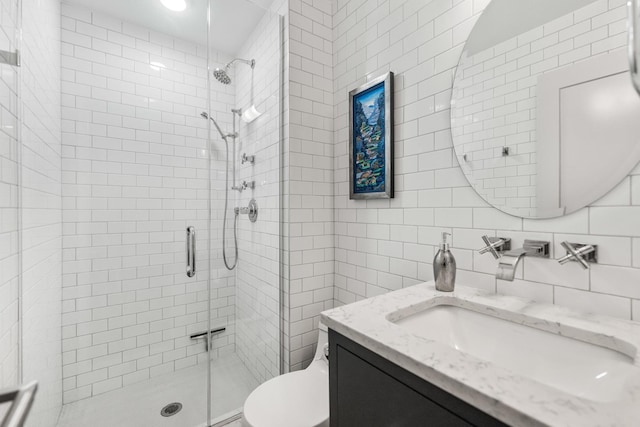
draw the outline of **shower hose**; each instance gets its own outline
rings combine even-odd
[[[223,231],[222,250],[223,248],[223,259],[225,266],[228,270],[232,270],[236,267],[238,260],[238,253],[237,230],[238,212],[235,213],[234,224],[233,228],[234,236],[235,259],[232,265],[229,264],[226,253],[226,228],[228,211],[229,189],[229,144],[226,137],[224,138],[226,149],[226,162],[225,185],[225,204],[224,208]]]

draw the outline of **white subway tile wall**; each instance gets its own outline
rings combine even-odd
[[[206,331],[210,314],[212,327],[228,327],[213,341],[212,357],[235,350],[234,305],[235,294],[233,274],[223,268],[220,254],[224,189],[225,143],[212,132],[212,172],[209,176],[207,121],[199,115],[207,110],[207,47],[181,40],[64,3],[62,7],[62,86],[64,250],[63,277],[63,368],[65,404],[207,361],[203,340],[191,340],[189,334]],[[230,133],[236,86],[232,85],[212,89],[211,115]],[[194,226],[197,232],[198,272],[193,279],[185,275],[185,227]],[[212,219],[208,224],[208,182],[211,181]],[[212,61],[219,66],[231,59],[212,52]],[[208,310],[208,274],[212,274],[211,314]],[[211,246],[207,240],[207,226],[211,226]],[[208,272],[209,254],[213,262]]]
[[[629,319],[639,317],[640,277],[638,201],[633,190],[639,167],[613,192],[624,197],[607,198],[568,217],[541,221],[524,220],[504,214],[483,202],[462,178],[452,147],[449,117],[452,82],[459,55],[475,21],[487,4],[487,0],[436,0],[429,2],[417,0],[369,2],[362,0],[339,0],[333,17],[335,181],[335,299],[339,305],[432,279],[432,260],[440,231],[453,233],[452,249],[458,261],[458,283]],[[352,202],[348,198],[348,91],[388,71],[395,72],[395,127],[396,199]],[[495,280],[496,262],[490,257],[477,255],[482,235],[513,237],[516,246],[526,238],[544,237],[552,242],[552,259],[564,255],[559,245],[562,240],[598,244],[602,254],[599,264],[585,273],[574,262],[560,268],[554,260],[524,260],[513,283]],[[597,34],[589,30],[579,47],[584,56],[620,46],[624,37],[620,12],[621,0],[596,0],[576,22],[589,19]],[[531,67],[543,66],[543,58],[532,58]],[[566,32],[567,40],[577,43],[577,37]],[[566,23],[561,31],[572,29],[575,23]],[[530,44],[542,43],[544,35]]]
[[[282,52],[280,29],[280,17],[272,8],[265,15],[238,53],[241,58],[256,59],[254,70],[239,63],[236,67],[236,107],[247,110],[253,103],[262,115],[251,123],[240,122],[235,162],[238,166],[238,182],[255,180],[255,189],[233,194],[234,206],[246,207],[252,198],[256,200],[259,209],[257,222],[251,223],[247,215],[240,215],[238,225],[238,237],[239,259],[236,275],[236,351],[245,365],[260,383],[280,374],[280,187],[280,160],[281,156],[280,127]],[[242,153],[255,156],[255,164],[241,162]]]
[[[540,75],[616,49],[623,49],[626,44],[626,4],[619,2],[596,2],[480,52],[464,53],[457,71],[458,84],[453,88],[453,98],[459,100],[452,107],[453,134],[461,144],[456,157],[466,175],[474,178],[474,188],[493,205],[518,215],[528,217],[536,217],[536,177],[537,173],[536,134],[537,83]],[[628,186],[621,187],[620,196],[629,196]],[[407,106],[404,119],[409,119],[413,107]],[[502,147],[510,147],[509,156],[502,156]],[[442,165],[441,161],[434,166]]]
[[[288,39],[289,43],[288,109],[289,131],[284,161],[287,168],[286,173],[287,180],[285,206],[289,208],[285,214],[287,251],[286,290],[288,296],[285,327],[285,365],[292,370],[303,369],[311,361],[317,340],[319,316],[320,312],[333,307],[334,269],[334,252],[333,141],[333,73],[332,62],[333,48],[332,37],[334,2],[327,0],[290,0],[289,5]]]
[[[62,245],[61,158],[62,146],[61,135],[60,50],[60,3],[55,0],[24,0],[22,4],[21,92],[22,121],[21,132],[21,175],[22,309],[22,360],[23,382],[34,380],[39,381],[39,391],[27,424],[31,426],[54,426],[62,406],[61,301]]]
[[[0,68],[0,388],[15,386],[19,380],[19,354],[18,350],[19,336],[18,318],[19,314],[19,258],[18,229],[19,223],[18,198],[19,167],[18,122],[18,81],[17,68],[2,64]],[[0,14],[3,24],[0,30],[0,49],[13,52],[16,48],[16,30],[18,15],[17,1],[12,0],[1,0],[0,5]]]

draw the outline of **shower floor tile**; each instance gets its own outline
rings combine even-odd
[[[69,404],[64,405],[57,427],[198,427],[206,425],[206,379],[207,375],[206,364],[201,364],[103,394]],[[259,384],[235,354],[228,354],[212,362],[213,389],[212,404],[212,424],[221,421],[239,412],[246,398]],[[164,417],[159,413],[163,407],[171,402],[180,402],[183,406],[180,412],[170,417]]]

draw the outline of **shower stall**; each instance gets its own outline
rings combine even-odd
[[[1,64],[2,145],[0,190],[9,195],[0,206],[0,268],[0,388],[38,379],[39,390],[27,426],[212,426],[237,418],[248,395],[258,385],[282,372],[281,209],[283,23],[272,0],[191,0],[187,2],[164,0],[84,0],[44,1],[50,8],[25,0],[1,0],[3,23],[13,13],[15,29],[2,28],[9,43],[0,50],[19,52],[21,19],[28,13],[41,13],[42,21],[32,23],[34,34],[54,25],[50,13],[59,13],[59,52],[46,52],[52,59],[48,76],[35,60],[45,45],[23,46],[23,64]],[[32,106],[47,107],[32,84],[49,87],[57,69],[60,106],[41,119]],[[41,150],[28,139],[45,128],[60,135],[55,149]],[[44,181],[34,174],[51,175],[46,191],[31,191]]]

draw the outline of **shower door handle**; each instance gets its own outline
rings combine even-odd
[[[196,272],[196,238],[195,229],[192,225],[186,228],[186,255],[187,259],[186,262],[187,266],[186,273],[188,277],[193,277]]]

